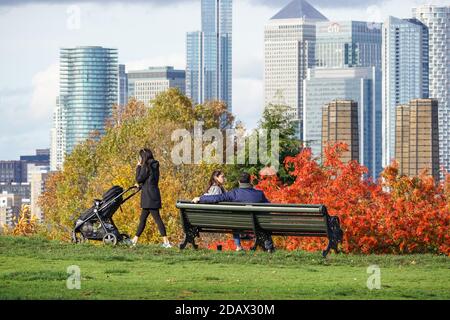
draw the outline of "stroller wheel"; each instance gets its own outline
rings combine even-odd
[[[103,238],[103,242],[108,245],[116,245],[117,243],[117,236],[112,233],[107,233]]]

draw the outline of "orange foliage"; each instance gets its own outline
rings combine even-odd
[[[319,164],[312,156],[310,149],[305,149],[295,157],[285,158],[285,166],[293,168],[290,174],[296,179],[292,185],[282,185],[276,177],[264,177],[256,187],[263,190],[272,202],[285,203],[320,204],[326,205],[330,215],[339,215],[344,233],[343,250],[347,252],[360,253],[421,253],[430,252],[450,255],[450,236],[449,232],[450,212],[449,196],[450,176],[447,172],[445,181],[438,184],[425,171],[417,177],[399,176],[397,163],[393,163],[385,169],[378,181],[362,178],[368,169],[354,161],[343,163],[340,159],[340,155],[349,148],[343,143],[337,143],[326,148],[323,165]],[[277,239],[276,244],[287,249],[322,250],[326,244],[326,239],[289,237],[285,239]]]

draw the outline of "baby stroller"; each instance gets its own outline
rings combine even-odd
[[[130,241],[130,237],[125,234],[121,234],[115,224],[112,218],[114,214],[119,208],[124,203],[139,192],[140,188],[133,186],[124,191],[122,187],[118,186],[114,186],[104,194],[101,200],[97,199],[94,200],[94,205],[83,213],[76,221],[72,233],[72,242],[77,243],[84,242],[87,240],[97,240],[102,241],[106,244],[110,244],[115,245],[119,242],[126,242]],[[130,195],[123,199],[124,194],[134,190]]]

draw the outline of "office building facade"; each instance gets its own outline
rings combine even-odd
[[[26,161],[14,160],[7,161],[1,160],[0,163],[0,182],[17,182],[19,183],[27,181],[27,165]]]
[[[302,127],[303,105],[303,82],[307,73],[307,69],[314,66],[315,62],[314,50],[315,52],[316,23],[329,20],[307,2],[302,0],[294,0],[272,17],[265,27],[264,36],[264,100],[265,106],[272,104],[281,104],[289,107],[288,116],[297,123],[299,139],[303,139]]]
[[[128,89],[127,89],[129,98],[135,98],[136,100],[144,102],[146,105],[150,106],[150,102],[160,93],[165,91],[170,88],[178,88],[184,95],[185,91],[185,79],[186,75],[184,70],[177,70],[170,66],[165,67],[151,67],[145,70],[130,71],[127,73]]]
[[[320,22],[316,24],[315,61],[316,67],[331,68],[358,67],[370,67],[375,66],[381,68],[381,44],[382,42],[381,25],[360,21],[347,21],[333,22]]]
[[[359,150],[359,162],[368,168],[370,177],[377,178],[381,170],[381,72],[377,67],[359,68],[319,68],[309,69],[307,77],[304,81],[304,102],[303,125],[303,142],[305,147],[310,147],[314,156],[321,157],[322,121],[322,108],[331,101],[338,100],[352,100],[358,105]]]

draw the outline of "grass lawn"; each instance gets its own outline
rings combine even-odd
[[[277,251],[273,255],[262,252],[223,252],[187,249],[181,252],[178,248],[164,249],[157,246],[147,245],[130,248],[125,246],[107,247],[102,245],[84,244],[76,245],[51,241],[36,237],[29,238],[0,236],[0,299],[239,299],[450,299],[450,259],[444,256],[428,255],[380,256],[374,255],[366,256],[358,255],[332,254],[325,260],[317,253]],[[67,268],[72,265],[78,265],[81,271],[81,289],[68,290],[66,284],[68,276]],[[369,290],[366,285],[369,275],[366,269],[371,265],[379,265],[381,272],[381,289]]]

